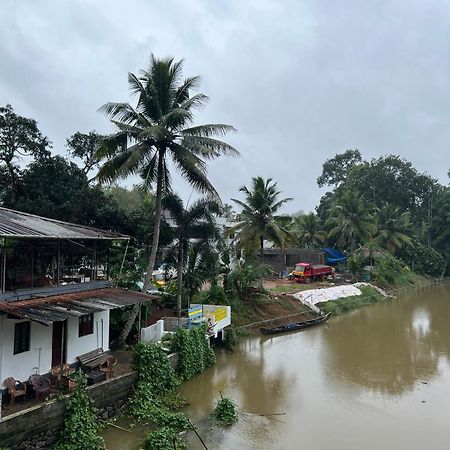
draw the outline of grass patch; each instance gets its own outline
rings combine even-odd
[[[365,286],[360,288],[362,293],[360,296],[352,296],[339,299],[335,301],[331,301],[319,304],[319,307],[326,313],[330,313],[333,315],[338,315],[346,313],[360,308],[366,306],[377,303],[380,301],[385,299],[377,290],[369,286]]]

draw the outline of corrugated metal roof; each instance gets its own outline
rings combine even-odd
[[[0,207],[0,237],[21,238],[32,238],[37,239],[41,238],[80,240],[96,239],[117,240],[129,239],[129,236],[124,235],[91,227],[61,221]]]
[[[48,326],[54,322],[63,321],[72,316],[79,316],[101,311],[129,306],[152,300],[158,298],[150,295],[118,288],[103,288],[79,292],[50,296],[43,298],[37,298],[8,302],[0,301],[0,311],[8,314],[20,319],[27,319]]]

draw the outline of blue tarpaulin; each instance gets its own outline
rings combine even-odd
[[[330,265],[334,265],[347,260],[347,256],[346,256],[341,252],[337,249],[328,247],[324,249],[326,263]]]

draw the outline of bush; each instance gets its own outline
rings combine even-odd
[[[240,299],[244,300],[249,298],[254,290],[256,289],[262,292],[262,287],[261,280],[272,273],[272,269],[267,265],[251,266],[253,265],[245,265],[245,266],[236,268],[229,274],[228,279],[232,287],[236,292]]]
[[[147,344],[141,343],[136,346],[134,351],[133,368],[139,372],[139,380],[130,399],[129,406],[130,414],[139,420],[148,419],[158,424],[159,412],[163,406],[160,397],[174,390],[179,383],[174,370],[161,347],[157,344]]]
[[[386,253],[381,256],[375,260],[375,266],[377,281],[387,284],[391,284],[395,283],[400,276],[410,270],[405,266],[403,262],[388,253]]]
[[[144,449],[173,449],[174,440],[178,448],[185,448],[178,436],[179,432],[190,429],[190,422],[183,413],[170,411],[166,408],[176,409],[184,405],[182,397],[174,391],[179,381],[162,348],[157,344],[141,344],[135,347],[133,366],[139,373],[139,380],[129,403],[130,414],[139,420],[148,420],[163,428],[149,434],[144,444]]]
[[[162,397],[162,402],[164,406],[170,410],[178,410],[188,405],[188,403],[184,397],[179,393],[175,391],[173,391],[166,394]]]
[[[203,304],[224,305],[228,305],[229,303],[227,296],[224,290],[221,286],[217,285],[211,285],[211,287],[206,291],[199,293],[198,301]]]
[[[139,374],[140,380],[145,380],[149,385],[149,389],[159,395],[163,395],[168,392],[172,391],[179,383],[174,370],[160,345],[156,344],[150,344],[140,343],[134,348],[133,367]]]
[[[152,432],[148,434],[146,439],[144,443],[143,450],[173,450],[174,448],[181,449],[186,448],[186,444],[180,440],[177,432],[172,428],[168,427],[164,427],[160,429]]]
[[[195,375],[204,371],[208,367],[214,365],[216,360],[213,349],[210,347],[206,338],[206,328],[203,326],[199,328],[187,330],[179,328],[176,332],[172,344],[172,352],[179,352],[179,364],[178,366],[181,378],[185,380],[192,378]]]
[[[417,241],[413,246],[406,248],[400,257],[409,265],[410,265],[415,272],[437,277],[445,273],[446,267],[446,262],[444,256],[442,255],[432,247],[425,245]]]
[[[216,422],[223,426],[229,426],[238,421],[238,415],[236,409],[236,404],[232,399],[225,397],[221,393],[221,398],[217,402],[212,416]]]
[[[226,349],[231,350],[233,349],[237,342],[236,332],[235,331],[233,327],[228,327],[225,331],[225,338],[223,344]]]
[[[74,390],[72,395],[68,401],[66,406],[64,426],[58,442],[54,447],[55,450],[96,450],[103,447],[104,443],[102,438],[99,434],[99,425],[96,416],[96,411],[93,405],[93,401],[89,398],[86,392],[86,376],[80,372],[74,376],[77,382],[77,385]]]

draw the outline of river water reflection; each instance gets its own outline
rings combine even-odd
[[[268,338],[249,338],[242,341],[233,354],[217,351],[217,365],[186,383],[180,389],[191,404],[186,411],[196,424],[210,449],[297,449],[320,450],[337,449],[442,450],[450,447],[450,289],[447,285],[434,288],[410,292],[395,300],[385,302],[332,319],[322,326],[296,333]],[[221,391],[237,400],[241,412],[239,422],[228,430],[212,429],[207,419]],[[189,436],[190,448],[197,449],[203,448],[194,436]],[[274,413],[283,415],[260,416]]]

